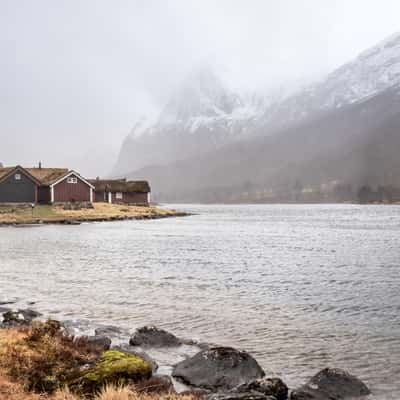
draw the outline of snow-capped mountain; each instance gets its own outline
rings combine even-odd
[[[323,80],[311,85],[278,104],[274,104],[266,109],[261,123],[263,127],[269,130],[299,122],[319,112],[329,111],[338,108],[360,101],[364,100],[400,83],[400,33],[396,33],[375,46],[363,52],[355,59],[332,72]]]
[[[191,133],[203,126],[208,126],[216,124],[223,123],[228,119],[230,119],[235,110],[240,109],[242,105],[240,98],[235,94],[226,89],[213,73],[208,70],[203,70],[188,78],[184,85],[171,99],[162,112],[158,122],[159,126],[167,127],[170,125],[180,125],[186,130]]]
[[[148,179],[152,182],[153,198],[159,201],[180,202],[274,202],[301,201],[323,202],[342,201],[355,201],[359,189],[365,185],[390,193],[400,199],[400,160],[398,153],[400,146],[400,84],[384,90],[375,95],[345,106],[339,107],[287,128],[274,135],[254,137],[238,142],[233,142],[213,152],[159,167],[146,168],[136,171],[132,176],[138,179]]]
[[[155,120],[140,118],[123,144],[115,174],[129,172],[147,165],[158,165],[186,158],[216,149],[241,137],[255,125],[265,109],[266,105],[282,97],[282,92],[277,92],[264,97],[254,95],[242,97],[225,87],[217,77],[209,70],[201,70],[187,79],[180,89],[175,93]]]
[[[315,96],[324,97],[325,101],[322,103],[322,107],[327,108],[339,107],[346,104],[350,104],[370,97],[390,87],[400,83],[400,32],[393,35],[377,45],[362,53],[353,61],[341,67],[328,76],[327,80],[314,88]]]
[[[366,100],[379,94],[390,88],[400,84],[400,33],[396,33],[377,45],[362,53],[355,59],[332,72],[324,79],[311,85],[298,89],[295,93],[285,90],[272,91],[266,95],[255,94],[239,95],[226,88],[216,76],[208,70],[203,70],[188,78],[184,85],[178,90],[155,120],[142,120],[137,123],[123,144],[118,162],[113,174],[128,173],[147,166],[166,165],[172,162],[187,159],[216,150],[238,140],[250,140],[256,136],[271,136],[291,127],[320,117],[324,114]]]

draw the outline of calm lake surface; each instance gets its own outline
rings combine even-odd
[[[279,375],[293,388],[325,366],[335,366],[347,369],[370,384],[374,399],[400,399],[400,206],[308,205],[267,205],[213,206],[177,205],[177,209],[198,213],[190,217],[158,220],[84,224],[80,226],[46,226],[31,228],[0,228],[0,300],[16,300],[18,306],[26,307],[28,302],[36,302],[33,308],[57,318],[85,319],[97,324],[113,324],[132,330],[146,324],[155,324],[183,337],[243,348],[255,356],[267,373]]]

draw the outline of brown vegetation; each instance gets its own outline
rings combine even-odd
[[[130,219],[135,219],[160,218],[180,215],[176,211],[152,207],[133,206],[102,203],[94,203],[92,208],[84,208],[77,210],[65,210],[63,206],[36,205],[34,209],[30,207],[14,206],[4,206],[0,207],[0,224],[28,224],[40,222],[47,223],[59,223],[71,221],[106,221]]]
[[[182,396],[174,394],[149,394],[138,391],[133,387],[125,386],[125,387],[110,385],[104,388],[95,396],[94,400],[194,400],[194,397],[188,395]],[[86,400],[75,395],[68,390],[60,390],[51,395],[45,394],[35,394],[24,391],[21,385],[11,382],[0,375],[0,400]]]
[[[72,337],[62,334],[58,321],[49,321],[44,324],[34,320],[32,327],[18,330],[5,330],[0,333],[0,369],[14,381],[18,382],[27,391],[52,393],[63,385],[77,373],[82,366],[93,363],[100,355],[99,349],[90,345],[83,339],[76,340]]]
[[[68,388],[68,383],[76,374],[96,364],[101,357],[101,350],[91,345],[83,338],[76,338],[63,334],[57,321],[50,320],[45,323],[34,321],[31,327],[27,327],[12,329],[0,329],[0,400],[84,400],[88,398],[96,400],[193,400],[192,396],[180,396],[173,393],[170,388],[163,386],[163,382],[154,377],[147,381],[142,381],[136,385],[124,385],[108,384],[87,397],[71,392]]]

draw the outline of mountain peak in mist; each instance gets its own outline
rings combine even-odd
[[[158,117],[154,122],[148,119],[138,121],[123,144],[115,174],[126,173],[144,166],[153,165],[160,165],[211,151],[241,137],[260,113],[260,106],[254,102],[244,102],[239,95],[228,89],[211,69],[202,69],[190,75],[175,92]]]
[[[372,57],[388,50],[389,52],[394,51],[398,53],[398,48],[400,45],[400,32],[396,32],[378,43],[374,46],[369,48],[363,52],[357,57],[360,59],[366,59]]]
[[[364,101],[388,90],[393,86],[400,85],[400,34],[397,33],[367,50],[331,73],[320,81],[289,94],[282,91],[263,96],[258,93],[248,96],[241,96],[228,89],[211,69],[200,70],[188,77],[167,104],[156,122],[152,124],[139,124],[124,143],[115,172],[126,173],[148,166],[166,165],[181,160],[188,159],[218,150],[239,140],[247,142],[256,137],[276,136],[285,130],[322,117],[326,114]]]
[[[191,118],[205,117],[206,118],[216,118],[228,115],[237,107],[241,105],[239,97],[225,87],[221,81],[211,69],[204,69],[194,72],[185,80],[180,88],[175,93],[164,109],[160,117],[160,124],[179,123],[189,123]]]
[[[388,38],[360,54],[352,60],[330,73],[323,79],[301,90],[279,103],[266,108],[261,124],[265,130],[273,130],[286,127],[325,112],[346,106],[364,100],[400,83],[400,34],[396,33]]]
[[[353,60],[339,68],[329,75],[325,83],[328,90],[332,90],[331,101],[330,106],[340,106],[344,104],[352,103],[376,94],[383,90],[400,83],[400,33],[396,33],[378,44],[363,52]]]

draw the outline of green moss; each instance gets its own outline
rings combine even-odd
[[[114,350],[111,350],[104,353],[95,365],[82,373],[83,374],[68,385],[73,390],[84,393],[93,393],[99,390],[107,384],[112,384],[123,385],[131,383],[135,383],[151,377],[152,373],[151,365],[143,359],[137,356]]]

